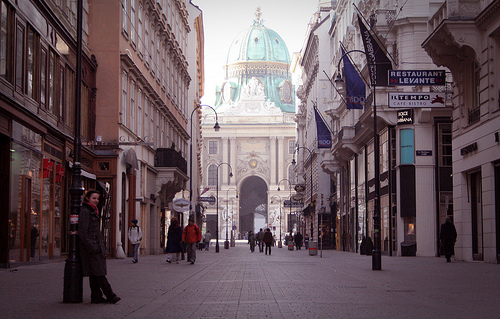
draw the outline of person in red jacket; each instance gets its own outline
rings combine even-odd
[[[190,215],[189,220],[189,224],[184,229],[182,235],[182,240],[187,246],[187,261],[194,265],[196,259],[196,244],[201,241],[202,237],[201,232],[198,226],[194,222],[194,217]]]

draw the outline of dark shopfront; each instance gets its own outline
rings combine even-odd
[[[9,135],[0,134],[0,175],[2,179],[0,196],[4,203],[9,203],[8,208],[3,210],[0,214],[1,235],[0,239],[0,267],[11,267],[20,263],[39,261],[60,258],[67,252],[67,246],[68,214],[64,214],[69,208],[68,184],[71,179],[71,170],[68,164],[71,158],[66,158],[71,152],[64,143],[53,136],[41,133],[29,127],[13,120],[5,122],[11,128],[11,132],[1,131]],[[95,175],[88,173],[90,167],[84,167],[83,179],[85,189],[96,187]]]

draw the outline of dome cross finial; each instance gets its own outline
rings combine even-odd
[[[254,24],[259,25],[260,25],[264,22],[263,21],[261,18],[262,14],[261,9],[261,7],[257,7],[255,14],[256,20],[254,20]]]

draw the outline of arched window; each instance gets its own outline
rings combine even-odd
[[[217,166],[215,165],[210,165],[208,168],[208,185],[211,186],[217,185]]]

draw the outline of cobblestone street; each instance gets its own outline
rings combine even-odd
[[[251,254],[247,245],[241,243],[225,251],[221,245],[220,253],[200,251],[196,263],[192,265],[184,261],[179,264],[166,264],[164,255],[141,256],[138,264],[133,264],[130,258],[108,260],[108,278],[114,290],[123,299],[115,305],[101,304],[90,304],[89,280],[84,277],[84,299],[82,304],[63,304],[62,300],[64,261],[0,270],[0,287],[2,303],[2,317],[7,318],[230,318],[446,318],[484,318],[497,316],[500,281],[498,265],[482,263],[446,262],[444,258],[402,257],[382,257],[382,271],[371,271],[371,257],[350,253],[334,251],[323,251],[323,257],[309,255],[307,250],[289,251],[285,248],[274,248],[271,256],[256,252]]]

